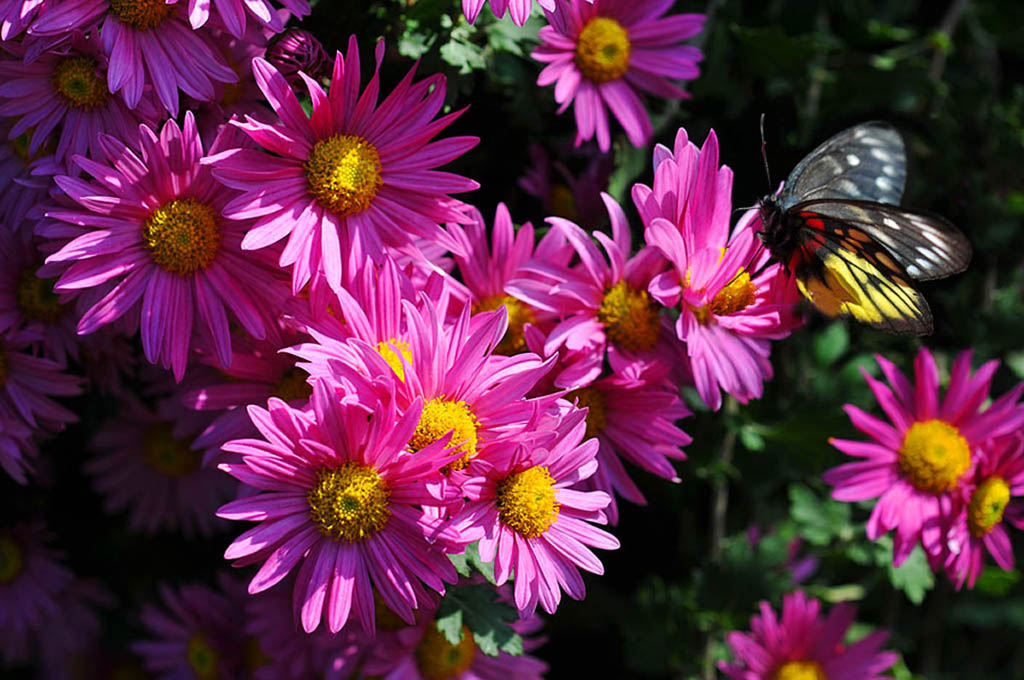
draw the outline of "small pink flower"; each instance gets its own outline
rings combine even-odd
[[[490,0],[491,9],[495,17],[500,18],[504,17],[508,11],[511,15],[513,22],[518,26],[524,25],[530,15],[532,7],[532,0]],[[462,0],[463,13],[468,22],[474,23],[487,0]],[[556,0],[538,0],[538,4],[543,8],[550,11],[555,8]]]
[[[1018,403],[1024,384],[984,406],[998,361],[989,361],[971,375],[971,351],[964,351],[955,360],[945,398],[938,398],[938,371],[930,352],[922,347],[915,362],[915,384],[911,383],[891,362],[880,356],[875,356],[890,386],[864,373],[864,377],[890,422],[885,422],[850,404],[844,407],[854,427],[870,437],[869,443],[831,438],[830,443],[844,453],[862,459],[826,471],[824,482],[835,487],[831,495],[838,500],[852,502],[878,498],[867,524],[867,536],[873,540],[894,528],[894,565],[902,564],[919,541],[933,558],[944,552],[944,528],[954,515],[954,503],[965,484],[975,476],[978,463],[990,455],[992,439],[1013,433],[1024,426],[1024,407]]]
[[[187,10],[190,23],[194,29],[199,29],[209,21],[211,13],[211,5],[215,9],[220,21],[229,33],[236,37],[240,37],[245,33],[247,19],[250,15],[258,23],[276,32],[281,32],[288,17],[287,13],[279,13],[271,0],[187,0]],[[310,14],[310,8],[307,0],[279,0],[281,4],[292,14],[300,18]],[[179,3],[186,4],[186,0],[167,0],[169,4]]]
[[[453,517],[446,531],[452,538],[465,544],[479,539],[479,553],[484,562],[494,562],[496,583],[500,586],[514,576],[514,600],[521,616],[533,613],[538,603],[550,614],[557,608],[563,589],[573,599],[583,599],[586,588],[578,569],[601,575],[604,567],[589,548],[616,549],[620,544],[615,537],[590,523],[606,524],[604,511],[611,499],[602,491],[579,491],[573,487],[596,472],[598,442],[592,439],[582,442],[587,427],[582,411],[573,411],[557,424],[555,439],[546,446],[521,447],[511,443],[497,448],[486,459],[472,460],[460,492],[466,499],[464,507]]]
[[[601,151],[608,151],[611,146],[608,109],[623,127],[630,142],[639,147],[648,144],[653,129],[639,93],[646,92],[663,99],[678,99],[690,96],[671,81],[695,79],[699,72],[696,63],[702,59],[700,49],[679,43],[701,32],[705,15],[689,14],[662,17],[672,4],[654,0],[561,0],[544,10],[549,24],[540,30],[541,45],[530,56],[547,64],[536,81],[539,86],[555,85],[555,99],[560,105],[559,114],[573,104],[577,127],[576,145],[596,136]]]
[[[732,680],[788,680],[800,678],[826,678],[830,680],[883,680],[884,676],[878,675],[891,667],[898,659],[897,653],[880,651],[888,636],[886,631],[877,631],[849,646],[843,642],[855,616],[855,609],[844,602],[834,606],[826,618],[821,616],[819,600],[807,597],[801,590],[784,596],[781,619],[766,601],[760,603],[760,616],[751,617],[751,633],[730,632],[726,641],[737,661],[733,663],[719,661],[718,668]]]

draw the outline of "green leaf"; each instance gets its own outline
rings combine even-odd
[[[450,643],[457,644],[461,639],[462,626],[466,626],[473,635],[477,647],[488,656],[497,656],[500,651],[512,655],[519,655],[523,653],[522,640],[509,625],[519,619],[514,607],[499,601],[493,586],[479,584],[450,589],[442,601],[437,616],[437,625]]]
[[[472,573],[472,569],[470,565],[469,558],[466,552],[459,554],[448,554],[448,557],[459,574],[464,577],[470,577]]]
[[[920,604],[924,599],[925,595],[934,585],[934,575],[928,563],[922,548],[918,545],[903,564],[896,569],[889,563],[889,576],[893,587],[904,592],[909,600],[915,604]]]
[[[819,363],[826,366],[832,365],[845,354],[850,345],[849,334],[845,324],[841,322],[834,322],[814,338],[814,354]]]
[[[818,497],[812,490],[802,484],[793,484],[789,486],[790,515],[798,524],[801,536],[811,544],[822,546],[827,545],[837,538],[848,540],[853,537],[853,529],[850,523],[850,509],[848,504]]]
[[[489,583],[496,585],[493,562],[486,562],[481,559],[478,549],[478,541],[467,546],[465,553],[469,563],[471,565],[486,578]]]
[[[1014,585],[1021,580],[1021,574],[1018,570],[1006,571],[994,566],[986,566],[975,583],[975,592],[995,597],[1005,597],[1011,590]]]

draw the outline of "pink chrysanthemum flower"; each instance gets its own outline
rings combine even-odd
[[[61,363],[65,362],[68,356],[78,359],[79,339],[75,331],[77,320],[68,295],[59,295],[53,292],[54,280],[37,277],[37,271],[42,263],[34,248],[9,232],[0,228],[0,334],[10,328],[21,329],[39,338],[44,355]]]
[[[453,645],[438,627],[434,617],[437,612],[428,612],[417,625],[378,635],[371,652],[363,667],[365,674],[385,680],[432,680],[440,677],[449,680],[539,680],[548,669],[547,664],[528,654],[513,656],[501,651],[497,656],[489,656],[479,649],[469,628],[464,625],[460,642]],[[523,638],[524,649],[528,651],[537,647],[541,641],[527,637],[539,631],[542,625],[539,616],[534,615],[514,622],[510,627]]]
[[[718,141],[712,130],[700,151],[690,142],[684,129],[678,130],[673,151],[660,146],[654,151],[654,188],[635,184],[632,197],[645,225],[646,242],[658,249],[673,265],[671,270],[655,277],[648,288],[652,296],[664,306],[681,308],[676,324],[676,336],[686,343],[694,383],[702,399],[712,410],[721,407],[721,389],[744,403],[762,395],[763,381],[772,377],[769,340],[786,337],[798,321],[795,314],[798,292],[778,264],[766,266],[769,256],[755,236],[756,211],[747,211],[730,236],[732,172],[727,166],[718,167]]]
[[[460,176],[431,169],[461,156],[479,141],[474,137],[456,137],[429,142],[461,113],[457,111],[432,121],[444,102],[444,77],[438,74],[413,84],[414,67],[387,98],[378,105],[379,69],[384,53],[384,42],[377,43],[375,74],[360,96],[360,60],[355,36],[351,37],[346,56],[337,55],[328,95],[318,83],[305,80],[313,102],[312,118],[307,117],[285,78],[264,59],[253,61],[254,78],[282,122],[270,126],[248,117],[239,126],[272,155],[248,149],[233,149],[206,160],[222,182],[245,193],[225,206],[225,217],[256,220],[243,242],[245,249],[260,249],[289,236],[279,264],[292,267],[292,288],[295,294],[313,277],[325,276],[333,291],[340,290],[345,266],[357,272],[368,255],[378,262],[385,256],[385,246],[416,253],[415,238],[421,238],[457,252],[459,246],[438,224],[466,221],[463,204],[447,195],[475,189],[478,183]]]
[[[528,222],[516,230],[509,212],[504,203],[499,203],[496,210],[490,240],[483,217],[475,208],[470,211],[470,222],[464,227],[452,224],[447,225],[453,236],[463,242],[465,254],[455,257],[462,278],[472,297],[472,312],[493,311],[504,305],[508,316],[508,329],[495,349],[495,353],[509,356],[527,351],[524,330],[526,324],[539,325],[549,330],[556,321],[554,313],[536,308],[506,292],[506,284],[517,278],[524,278],[523,285],[528,286],[530,274],[521,268],[529,261],[535,259],[554,267],[566,267],[574,253],[559,235],[550,231],[535,245],[534,227]]]
[[[159,590],[163,606],[148,603],[144,605],[140,620],[153,638],[132,643],[132,651],[142,657],[146,670],[166,679],[205,678],[231,678],[242,677],[244,659],[241,635],[242,627],[240,612],[225,595],[201,584],[186,584],[176,588],[161,583]]]
[[[666,263],[657,250],[647,246],[631,257],[630,228],[621,207],[610,195],[601,194],[611,221],[612,237],[596,230],[593,237],[604,247],[607,259],[587,234],[577,225],[561,218],[547,218],[554,230],[563,234],[579,258],[580,266],[572,268],[554,268],[543,262],[530,262],[527,270],[553,282],[543,307],[564,319],[549,332],[543,350],[545,357],[561,351],[566,366],[554,381],[557,386],[571,388],[584,386],[600,375],[606,356],[613,371],[621,371],[625,366],[639,362],[647,364],[671,364],[674,355],[664,344],[662,310],[646,290],[653,278],[665,268]],[[528,293],[516,281],[509,289],[524,298]]]
[[[801,590],[784,596],[781,619],[766,601],[760,603],[761,616],[751,617],[751,633],[730,632],[726,641],[737,659],[736,663],[719,662],[718,668],[732,680],[801,680],[809,678],[826,678],[830,680],[883,680],[885,676],[878,675],[892,666],[898,658],[897,653],[880,651],[889,635],[886,631],[877,631],[848,646],[844,645],[844,638],[855,617],[855,608],[845,603],[836,604],[825,618],[821,616],[819,600],[807,597]]]
[[[490,0],[491,11],[496,18],[501,18],[510,12],[513,22],[518,26],[523,26],[529,17],[532,9],[532,0]],[[463,13],[468,22],[474,23],[483,7],[486,0],[462,0]],[[538,4],[544,9],[549,11],[555,8],[556,0],[538,0]]]
[[[65,172],[64,166],[56,161],[51,149],[44,148],[38,155],[31,155],[28,150],[31,135],[27,133],[9,140],[11,121],[0,120],[0,228],[23,235],[32,233],[35,221],[29,218],[30,211],[36,206],[46,201],[53,182],[53,176]]]
[[[73,581],[73,574],[62,564],[63,556],[45,545],[51,539],[42,524],[34,523],[0,528],[0,659],[6,664],[25,662],[30,652],[31,636],[40,630],[44,622],[61,611],[60,595]]]
[[[171,368],[177,380],[184,376],[194,327],[198,327],[210,338],[220,364],[231,364],[231,334],[225,308],[229,309],[244,329],[259,340],[265,337],[287,292],[271,261],[241,251],[241,240],[247,224],[220,217],[223,206],[236,194],[223,188],[200,163],[204,149],[190,111],[181,129],[174,120],[166,122],[159,136],[143,126],[140,155],[112,136],[101,135],[104,163],[76,157],[76,163],[96,179],[90,183],[70,176],[57,177],[57,183],[77,205],[47,211],[48,220],[80,226],[82,233],[47,258],[47,263],[67,265],[54,288],[58,292],[86,290],[115,279],[118,284],[81,317],[77,331],[85,335],[133,310],[141,309],[141,336],[147,360]],[[221,149],[215,140],[212,153]]]
[[[994,442],[984,453],[976,467],[973,479],[961,488],[960,507],[946,533],[945,549],[949,552],[945,562],[946,573],[959,589],[966,583],[969,588],[973,588],[984,567],[984,556],[987,551],[1001,568],[1008,571],[1014,568],[1014,553],[1005,523],[1024,529],[1024,501],[1018,497],[1024,496],[1024,441],[1018,433]]]
[[[247,16],[251,15],[260,24],[277,33],[283,30],[287,15],[277,11],[270,0],[166,0],[171,4],[176,3],[187,4],[189,21],[194,29],[199,29],[209,21],[212,7],[216,11],[221,23],[234,37],[241,37],[246,29]],[[310,8],[307,0],[280,0],[280,4],[292,14],[300,18],[310,14]]]
[[[560,105],[559,114],[573,104],[577,127],[576,145],[596,136],[601,151],[609,151],[611,143],[608,115],[609,109],[622,126],[632,144],[639,147],[647,144],[652,134],[652,126],[640,94],[646,92],[663,99],[687,98],[688,94],[672,82],[697,78],[702,54],[698,48],[679,44],[700,32],[705,19],[703,14],[686,14],[662,17],[672,4],[656,0],[561,0],[545,12],[549,24],[540,30],[541,45],[530,56],[547,64],[536,81],[539,86],[555,85],[555,99]]]
[[[236,75],[227,65],[217,45],[206,30],[194,31],[189,24],[183,5],[167,4],[166,0],[64,0],[42,14],[27,31],[33,36],[56,37],[78,28],[84,33],[99,29],[104,52],[110,60],[107,70],[107,85],[111,93],[121,93],[128,107],[134,109],[139,103],[147,85],[151,86],[160,102],[172,117],[177,116],[179,107],[179,90],[200,101],[209,101],[215,97],[214,82],[235,83]]]
[[[129,512],[128,529],[152,535],[157,532],[177,531],[189,538],[196,534],[207,536],[228,526],[213,515],[219,506],[234,496],[238,484],[217,469],[202,467],[202,453],[193,450],[192,442],[209,422],[210,416],[186,410],[176,399],[166,399],[154,413],[130,397],[125,397],[118,417],[103,425],[90,447],[98,454],[84,464],[84,469],[94,479],[93,485],[104,498],[104,510],[112,514],[125,510]]]
[[[479,553],[484,562],[494,562],[496,583],[500,586],[514,576],[514,599],[521,616],[533,613],[538,603],[549,613],[553,613],[560,601],[562,589],[575,600],[584,598],[585,588],[579,569],[602,575],[604,567],[589,548],[616,549],[620,544],[615,537],[590,523],[607,523],[604,511],[610,501],[609,495],[601,491],[584,492],[571,488],[597,471],[598,442],[592,438],[582,443],[586,428],[583,411],[574,410],[560,420],[555,430],[556,437],[545,446],[521,447],[511,443],[494,449],[486,459],[471,460],[461,491],[466,500],[464,507],[453,517],[447,530],[457,540],[466,544],[479,539]]]
[[[55,131],[56,143],[54,154],[58,162],[65,162],[77,154],[96,158],[100,155],[99,135],[104,132],[128,136],[133,144],[137,139],[137,127],[141,121],[153,125],[162,113],[148,93],[141,97],[134,111],[129,110],[121,98],[112,96],[108,90],[106,81],[107,59],[99,49],[99,37],[74,34],[70,46],[58,52],[45,52],[29,64],[24,62],[22,49],[15,50],[11,59],[0,61],[0,75],[5,81],[0,87],[0,115],[17,117],[8,134],[12,139],[24,134],[29,135],[28,153],[33,156],[41,151]]]
[[[586,438],[595,437],[600,445],[597,460],[599,464],[597,472],[583,483],[583,487],[603,490],[613,497],[606,512],[612,525],[618,522],[618,511],[613,492],[640,505],[646,504],[643,495],[630,478],[622,463],[624,459],[652,473],[675,482],[680,481],[670,460],[686,460],[682,448],[693,440],[674,423],[691,414],[681,399],[676,384],[650,380],[637,366],[627,366],[619,371],[566,394],[563,398],[581,408],[587,407]]]
[[[426,538],[438,524],[421,507],[439,504],[440,467],[448,460],[447,437],[408,456],[407,447],[423,407],[419,400],[400,418],[392,402],[367,401],[377,389],[364,382],[361,390],[342,396],[320,379],[313,385],[312,412],[296,410],[278,399],[270,399],[267,410],[250,405],[249,413],[263,438],[228,442],[224,450],[243,455],[243,463],[219,466],[244,483],[264,492],[231,502],[220,509],[217,515],[229,519],[261,522],[234,541],[224,554],[238,566],[264,563],[248,586],[253,595],[274,586],[302,561],[294,589],[296,611],[306,633],[316,630],[324,617],[329,631],[338,632],[352,616],[367,633],[375,631],[374,592],[403,620],[413,623],[413,610],[430,600],[423,585],[443,594],[445,582],[454,582],[457,574],[447,557]]]
[[[311,78],[318,81],[324,74],[330,63],[327,52],[317,37],[309,31],[296,27],[290,27],[270,41],[266,51],[266,59],[273,66],[294,86],[301,86],[302,82],[299,72],[303,72]]]
[[[985,407],[991,381],[999,362],[990,360],[971,375],[971,351],[963,351],[953,364],[949,386],[943,399],[938,398],[938,371],[931,353],[922,347],[915,362],[915,384],[911,384],[891,362],[880,356],[875,356],[890,386],[864,373],[864,377],[891,423],[883,421],[850,404],[844,407],[854,426],[874,441],[864,442],[830,438],[830,443],[841,451],[862,460],[831,469],[823,475],[825,482],[835,487],[831,495],[838,500],[852,502],[878,498],[867,524],[867,536],[873,540],[894,528],[894,565],[902,564],[919,540],[933,557],[943,551],[943,527],[953,516],[955,495],[972,476],[977,463],[991,447],[991,440],[1017,431],[1024,425],[1024,407],[1017,403],[1024,388],[1023,383]]]

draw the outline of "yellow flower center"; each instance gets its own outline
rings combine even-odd
[[[509,356],[521,353],[527,350],[523,328],[525,324],[534,322],[534,314],[532,309],[525,304],[510,295],[500,294],[483,299],[473,305],[473,313],[495,311],[504,305],[508,315],[508,326],[505,334],[496,347],[493,353]]]
[[[22,571],[24,563],[24,555],[22,549],[14,539],[8,536],[0,536],[0,584],[4,584],[12,582]]]
[[[915,422],[906,433],[898,458],[899,468],[916,489],[937,495],[954,489],[970,465],[971,459],[969,446],[956,427],[937,419],[921,422]]]
[[[607,291],[597,315],[599,321],[603,323],[609,339],[619,347],[630,351],[649,350],[656,345],[660,330],[660,319],[657,305],[652,301],[647,291],[633,289],[624,281],[620,281]]]
[[[585,78],[597,83],[604,83],[619,78],[628,71],[631,47],[626,29],[615,20],[607,17],[595,17],[589,21],[580,33],[577,42],[575,54],[575,64]]]
[[[464,469],[477,453],[479,423],[475,415],[465,402],[433,398],[424,405],[420,419],[409,443],[409,448],[414,452],[423,449],[449,433],[454,432],[447,448],[465,452],[463,456],[445,467],[446,471],[453,468],[457,470]]]
[[[994,527],[1002,521],[1004,511],[1010,500],[1010,489],[1006,481],[999,477],[989,477],[977,487],[970,499],[967,516],[969,529],[972,535],[979,538],[991,531]]]
[[[510,476],[497,484],[497,504],[501,521],[525,538],[535,538],[544,533],[558,517],[560,505],[555,499],[554,481],[546,466],[535,466],[522,472]]]
[[[828,680],[828,677],[819,663],[815,661],[809,661],[801,660],[788,662],[778,669],[772,677],[772,680]]]
[[[405,378],[402,358],[404,358],[407,364],[411,365],[412,361],[412,356],[410,346],[404,341],[393,338],[385,342],[383,341],[379,342],[376,347],[377,351],[394,371],[397,376],[404,382]]]
[[[429,680],[444,680],[457,677],[468,670],[472,664],[477,649],[469,628],[463,625],[461,641],[456,645],[452,645],[435,623],[428,626],[415,652],[418,667],[421,675]]]
[[[373,468],[353,463],[347,463],[336,469],[323,469],[318,474],[316,484],[307,496],[311,517],[321,533],[331,538],[351,543],[368,538],[385,527],[391,515],[389,507],[390,490],[385,482]]]
[[[219,677],[219,661],[218,654],[200,633],[196,633],[187,642],[186,655],[189,665],[199,679],[206,680],[214,680]]]
[[[20,274],[16,288],[16,299],[19,307],[28,319],[41,321],[48,324],[54,324],[66,311],[64,306],[60,304],[58,295],[54,293],[53,288],[56,279],[44,279],[38,278],[33,270],[27,269]]]
[[[221,236],[215,212],[211,207],[192,199],[173,199],[153,212],[143,226],[144,247],[148,249],[154,261],[166,271],[182,275],[190,275],[209,266],[220,248]]]
[[[309,191],[321,205],[341,217],[361,213],[367,209],[383,184],[379,154],[375,146],[361,137],[350,135],[335,135],[317,142],[304,165]]]
[[[174,13],[175,6],[166,4],[166,0],[110,0],[110,10],[120,21],[138,30],[148,30],[158,27]]]
[[[190,442],[185,441],[174,438],[170,424],[159,423],[150,427],[143,436],[143,455],[148,464],[155,470],[165,476],[173,478],[184,477],[199,468],[201,460],[200,453],[190,449]]]
[[[303,400],[308,399],[312,393],[312,387],[307,380],[308,376],[307,373],[297,368],[293,367],[272,386],[271,395],[287,402]]]
[[[564,398],[571,402],[575,401],[580,408],[586,407],[588,410],[586,418],[586,438],[596,437],[607,425],[606,408],[606,399],[602,392],[592,387],[585,387],[568,393]]]
[[[52,80],[53,87],[64,99],[67,104],[73,107],[89,110],[104,104],[108,94],[106,81],[96,74],[97,64],[95,59],[85,56],[64,57],[57,63]]]
[[[712,319],[712,314],[716,316],[725,316],[741,311],[755,302],[756,296],[756,290],[748,273],[741,268],[735,277],[715,295],[710,304],[705,307],[692,308],[698,320],[701,325],[708,325]]]

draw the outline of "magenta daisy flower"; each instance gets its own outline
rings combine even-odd
[[[155,414],[131,397],[123,399],[118,416],[103,425],[90,446],[98,454],[84,464],[84,469],[93,479],[93,486],[104,498],[104,510],[112,514],[128,510],[128,530],[149,534],[171,531],[190,537],[196,534],[207,536],[228,526],[214,516],[217,508],[235,495],[238,484],[217,469],[202,467],[202,454],[193,450],[192,442],[210,421],[210,416],[186,410],[176,399],[164,400]]]
[[[277,399],[270,399],[267,410],[250,405],[249,412],[263,439],[239,440],[225,444],[225,450],[243,455],[243,463],[219,466],[248,485],[264,492],[226,504],[217,513],[227,519],[261,522],[234,541],[224,554],[238,566],[263,563],[248,587],[253,595],[274,586],[302,561],[293,590],[298,617],[307,633],[316,630],[324,617],[329,631],[338,632],[352,615],[368,633],[375,630],[374,592],[403,620],[413,623],[413,610],[430,600],[423,585],[443,594],[445,582],[454,582],[457,574],[447,557],[427,540],[427,532],[435,532],[437,523],[421,507],[439,505],[440,467],[447,461],[446,438],[409,455],[405,452],[422,411],[422,402],[417,402],[400,418],[392,402],[366,402],[376,389],[365,383],[360,391],[341,396],[323,380],[317,380],[312,394],[312,412],[300,411]]]
[[[538,325],[550,329],[556,320],[553,312],[542,310],[518,299],[506,291],[506,284],[517,278],[529,279],[530,273],[523,270],[523,266],[533,258],[559,268],[567,266],[573,254],[563,238],[550,231],[535,245],[534,227],[528,222],[516,230],[509,212],[504,203],[499,203],[496,210],[490,237],[482,215],[475,208],[470,211],[470,222],[464,227],[452,224],[447,225],[453,236],[463,242],[464,255],[456,256],[460,274],[472,297],[472,312],[492,311],[504,306],[508,316],[508,329],[495,349],[495,353],[509,356],[526,351],[524,328],[525,324]]]
[[[77,205],[47,211],[47,219],[77,226],[82,233],[46,259],[48,264],[63,263],[66,267],[55,287],[56,292],[81,291],[115,280],[118,284],[85,312],[78,324],[78,333],[87,334],[133,310],[140,310],[142,343],[147,360],[171,368],[179,381],[184,375],[195,326],[209,337],[221,366],[231,364],[231,338],[226,307],[249,334],[261,340],[275,323],[274,319],[287,292],[273,264],[264,257],[241,253],[241,240],[247,224],[220,217],[223,207],[235,194],[212,179],[209,169],[200,164],[204,149],[190,111],[181,129],[173,119],[165,124],[159,135],[142,126],[141,154],[111,136],[101,135],[102,162],[76,157],[76,162],[96,180],[89,182],[69,176],[57,177],[57,183]],[[216,140],[211,152],[220,150]]]
[[[53,183],[53,175],[66,173],[63,165],[57,162],[52,149],[45,148],[35,155],[29,153],[30,134],[26,133],[13,139],[9,138],[11,122],[0,120],[0,140],[8,140],[0,145],[0,228],[23,235],[32,233],[35,218],[29,218],[30,211],[36,206],[45,203]]]
[[[438,74],[413,84],[414,68],[378,106],[379,72],[385,44],[378,43],[374,76],[360,96],[360,60],[355,36],[351,37],[346,57],[336,56],[329,95],[315,81],[305,80],[313,103],[312,119],[306,116],[284,76],[262,58],[253,62],[254,76],[281,123],[269,126],[250,117],[238,125],[272,155],[248,149],[232,149],[206,160],[223,183],[244,193],[225,207],[225,217],[256,220],[242,244],[247,249],[260,249],[289,236],[279,264],[292,267],[292,289],[296,294],[311,278],[325,276],[333,291],[340,290],[345,266],[358,272],[367,256],[381,262],[386,246],[416,253],[415,238],[421,238],[458,253],[458,244],[438,225],[448,222],[465,222],[464,205],[447,194],[476,189],[478,183],[460,176],[431,169],[461,156],[479,141],[474,136],[429,141],[461,114],[461,110],[432,121],[444,102],[444,78]]]
[[[158,588],[163,607],[150,603],[145,604],[140,618],[152,638],[131,644],[132,650],[142,658],[146,670],[166,679],[203,678],[240,678],[243,667],[240,612],[225,595],[201,584],[187,584],[174,588],[165,583]]]
[[[798,322],[795,312],[798,292],[779,264],[767,265],[769,256],[755,236],[757,211],[747,211],[730,236],[732,172],[727,166],[718,167],[718,141],[712,130],[700,151],[688,139],[685,130],[679,129],[673,152],[659,145],[654,154],[655,171],[653,188],[638,184],[633,187],[633,199],[646,227],[645,239],[669,260],[673,268],[653,278],[648,289],[655,300],[668,307],[681,307],[675,330],[678,338],[686,343],[694,383],[702,399],[712,410],[721,407],[721,389],[743,403],[762,395],[763,381],[772,377],[769,340],[784,338]]]
[[[875,356],[890,386],[864,373],[864,377],[890,422],[885,422],[850,404],[844,407],[854,427],[873,439],[868,442],[830,439],[830,443],[844,453],[863,459],[828,470],[824,476],[825,482],[835,487],[831,495],[838,500],[852,502],[878,498],[867,524],[867,536],[873,540],[894,528],[894,564],[899,565],[906,559],[919,540],[933,557],[943,551],[943,527],[953,517],[955,497],[962,486],[973,477],[976,464],[988,454],[991,439],[1013,433],[1024,425],[1024,407],[1017,403],[1024,388],[1023,384],[984,407],[998,361],[989,361],[971,375],[971,351],[964,351],[955,360],[945,398],[938,398],[938,371],[930,352],[922,347],[915,362],[915,384],[911,384],[893,364],[881,356]]]
[[[62,604],[60,595],[73,581],[73,574],[62,563],[63,555],[47,547],[50,537],[41,523],[32,523],[0,528],[0,658],[6,665],[27,661],[32,635],[40,630],[43,623],[60,612]]]
[[[330,64],[327,52],[321,42],[310,32],[297,27],[291,27],[272,39],[266,50],[266,59],[273,66],[294,86],[301,86],[302,82],[299,72],[303,72],[314,80],[319,80]]]
[[[959,589],[965,584],[971,589],[983,570],[985,553],[989,553],[1000,568],[1008,571],[1013,569],[1015,563],[1012,545],[1004,523],[1008,522],[1019,528],[1024,527],[1024,502],[1017,497],[1024,495],[1024,441],[1019,434],[1013,434],[993,443],[979,460],[972,480],[962,486],[960,498],[961,506],[947,531],[945,546],[949,554],[945,561],[946,573]]]
[[[134,111],[129,110],[121,98],[110,95],[106,83],[107,59],[101,52],[98,37],[74,34],[69,47],[58,52],[46,52],[30,63],[23,63],[23,49],[16,50],[11,59],[0,61],[0,75],[5,79],[0,88],[0,115],[18,117],[7,135],[12,139],[24,134],[29,135],[28,154],[37,154],[50,140],[51,133],[56,132],[55,158],[62,163],[77,154],[96,158],[100,155],[99,136],[102,132],[125,135],[135,144],[138,136],[137,129],[140,121],[153,125],[162,113],[148,94],[141,97]]]
[[[615,537],[590,523],[607,523],[604,511],[610,501],[609,495],[601,491],[584,492],[571,488],[596,472],[598,443],[594,438],[581,443],[587,429],[583,411],[574,410],[560,421],[555,430],[556,438],[545,446],[520,447],[512,443],[494,449],[486,458],[471,461],[460,490],[466,501],[464,507],[453,517],[448,528],[464,544],[479,539],[479,553],[484,562],[494,562],[496,583],[500,586],[514,576],[514,599],[521,616],[533,613],[538,603],[549,613],[553,613],[560,601],[562,589],[575,600],[584,598],[585,587],[578,568],[597,574],[603,574],[603,566],[589,548],[616,549],[620,544]]]
[[[531,14],[532,0],[490,0],[491,10],[496,18],[501,18],[510,12],[513,22],[518,26],[523,26]],[[468,22],[474,23],[487,0],[462,0],[463,13]],[[555,9],[556,0],[538,0],[538,4],[547,11]]]
[[[726,640],[737,661],[733,663],[719,661],[718,668],[732,680],[798,680],[808,678],[827,678],[831,680],[884,680],[882,674],[898,660],[897,653],[880,651],[889,635],[886,631],[876,631],[848,647],[843,642],[855,616],[855,608],[845,603],[836,604],[825,618],[821,616],[819,600],[807,597],[801,590],[784,596],[781,619],[766,601],[760,603],[760,616],[751,617],[751,633],[730,632]]]
[[[699,75],[697,64],[702,58],[700,49],[680,44],[701,31],[705,18],[702,14],[686,14],[663,17],[672,4],[656,0],[563,0],[544,10],[549,24],[540,30],[541,45],[530,55],[535,59],[548,64],[539,75],[537,85],[555,85],[555,100],[560,105],[559,114],[573,104],[577,127],[576,145],[595,137],[602,152],[610,149],[609,109],[622,126],[632,144],[639,147],[647,144],[652,134],[652,127],[641,96],[645,92],[663,99],[687,98],[688,94],[670,81],[691,80]]]
[[[600,445],[597,457],[599,465],[596,473],[583,482],[583,486],[617,494],[635,503],[646,504],[645,499],[628,475],[621,461],[626,460],[652,473],[675,482],[680,481],[671,462],[687,458],[681,449],[693,440],[674,423],[692,414],[684,405],[675,384],[651,380],[636,366],[628,366],[611,375],[597,380],[564,396],[579,408],[587,407],[586,436],[596,438]],[[614,495],[606,512],[611,524],[617,524],[618,516]]]
[[[152,87],[161,103],[172,117],[177,116],[179,105],[179,90],[200,101],[209,101],[215,97],[214,82],[228,83],[236,81],[236,75],[227,65],[217,45],[207,31],[194,31],[189,24],[183,5],[167,4],[166,0],[63,0],[60,4],[41,14],[27,31],[34,36],[61,36],[74,29],[89,32],[99,28],[104,52],[110,60],[107,70],[107,85],[111,93],[121,93],[128,107],[134,109],[139,103],[148,84]],[[226,4],[234,0],[220,0]]]
[[[248,14],[262,25],[276,33],[282,31],[288,17],[278,12],[270,0],[187,0],[189,21],[194,29],[199,29],[207,23],[211,14],[211,7],[215,9],[222,25],[235,37],[241,37],[245,31]],[[283,5],[291,14],[301,18],[311,13],[307,0],[281,0],[279,4]],[[186,0],[170,0],[182,4],[186,4]]]

